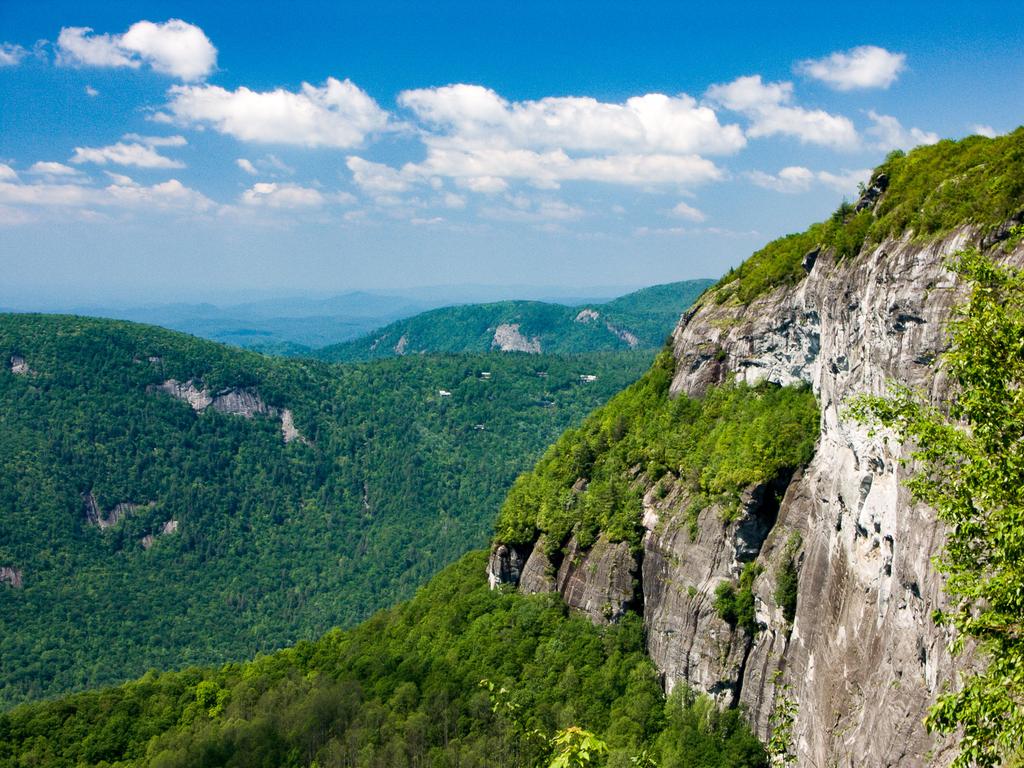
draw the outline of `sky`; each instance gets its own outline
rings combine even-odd
[[[107,302],[220,301],[462,284],[536,286],[578,294],[722,274],[771,239],[823,219],[856,189],[888,152],[948,138],[1005,133],[1020,125],[1024,98],[1024,31],[1013,2],[790,3],[420,2],[64,2],[0,0],[0,306],[46,308]]]

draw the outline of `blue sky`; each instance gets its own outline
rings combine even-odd
[[[717,3],[424,3],[0,2],[0,306],[229,299],[463,283],[560,287],[572,292],[719,275],[769,239],[825,217],[890,150],[975,132],[1002,133],[1019,125],[1024,104],[1024,35],[1013,3]]]

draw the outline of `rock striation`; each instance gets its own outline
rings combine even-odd
[[[943,603],[942,582],[930,562],[942,545],[943,531],[931,510],[913,502],[904,486],[907,450],[885,433],[873,435],[845,414],[847,400],[860,393],[884,393],[892,381],[904,382],[938,401],[947,396],[947,380],[933,364],[946,345],[946,324],[964,289],[944,265],[949,256],[968,245],[989,246],[972,227],[962,227],[933,242],[893,237],[841,263],[828,249],[806,254],[803,280],[767,291],[746,305],[706,296],[681,319],[672,336],[675,371],[671,393],[695,397],[731,376],[745,382],[804,383],[811,386],[821,406],[819,446],[810,464],[791,477],[779,477],[765,487],[746,489],[740,516],[727,525],[714,505],[695,514],[685,490],[672,486],[648,489],[644,499],[644,534],[635,589],[614,603],[630,563],[609,564],[610,548],[600,542],[584,553],[571,540],[563,544],[564,559],[598,566],[574,568],[570,579],[543,552],[543,542],[518,549],[505,567],[496,547],[489,567],[491,583],[513,582],[526,592],[558,590],[571,605],[598,621],[607,620],[604,605],[640,605],[650,654],[668,689],[683,683],[710,693],[725,705],[742,705],[760,737],[769,735],[769,718],[780,696],[792,697],[799,709],[794,726],[799,766],[916,766],[949,764],[953,745],[927,734],[922,719],[944,685],[955,683],[958,663],[947,651],[950,638],[929,617]],[[734,580],[748,561],[760,567],[752,587],[759,630],[753,637],[721,620],[714,607],[715,588],[725,580]],[[775,595],[781,569],[794,567],[798,576],[795,610],[791,623]],[[870,206],[885,192],[885,180],[875,178],[865,195]],[[993,250],[1007,263],[1024,266],[1024,245],[1009,253]]]

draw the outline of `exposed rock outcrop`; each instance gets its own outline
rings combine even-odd
[[[980,240],[976,231],[964,227],[932,243],[893,238],[841,264],[828,249],[804,256],[804,280],[768,291],[745,305],[707,297],[684,316],[672,336],[676,368],[672,395],[698,395],[731,375],[744,382],[807,383],[821,405],[819,446],[809,467],[768,487],[747,489],[740,518],[724,526],[721,511],[710,507],[695,514],[686,493],[673,486],[645,494],[640,584],[649,653],[670,687],[686,682],[729,704],[742,704],[759,735],[766,736],[780,685],[787,684],[799,709],[794,726],[800,766],[916,766],[948,764],[952,745],[927,733],[921,721],[943,685],[954,682],[959,662],[948,654],[949,637],[930,620],[931,612],[943,604],[942,582],[930,562],[943,543],[943,531],[931,510],[912,501],[904,485],[906,450],[884,434],[872,435],[845,414],[845,402],[858,393],[883,393],[891,380],[910,384],[938,401],[947,394],[947,380],[932,365],[945,346],[946,323],[963,290],[943,264],[951,254]],[[600,570],[575,569],[576,580],[563,580],[536,548],[518,551],[519,570],[491,571],[492,582],[511,581],[527,591],[558,589],[573,606],[593,616],[594,595],[608,589]],[[719,618],[713,606],[715,587],[755,559],[762,570],[752,584],[759,630],[753,638]],[[774,596],[781,568],[796,568],[799,578],[792,624]],[[876,176],[860,201],[871,208],[886,188]],[[1006,262],[1024,266],[1024,246],[1010,254],[996,251]],[[578,553],[570,540],[564,549],[582,562],[598,552]],[[787,546],[801,541],[796,553]]]
[[[144,549],[150,549],[154,544],[157,537],[173,534],[177,532],[179,527],[179,521],[172,519],[162,524],[159,530],[154,534],[147,534],[141,540],[141,544]]]
[[[0,566],[0,584],[6,584],[12,588],[19,589],[23,587],[23,575],[21,570],[12,566]]]
[[[152,507],[156,503],[140,504],[129,502],[120,502],[116,504],[108,511],[103,510],[92,492],[82,494],[84,506],[86,522],[91,525],[97,526],[102,530],[115,526],[121,521],[139,509],[147,506]]]
[[[174,379],[170,379],[160,384],[150,386],[150,391],[166,393],[177,399],[187,401],[194,411],[201,413],[210,408],[218,412],[252,419],[257,416],[280,419],[283,439],[286,444],[298,440],[308,444],[308,440],[302,437],[294,422],[294,415],[290,409],[282,409],[269,405],[255,392],[248,389],[231,388],[212,394],[206,387],[198,388],[192,379],[182,383]]]
[[[10,370],[13,375],[28,375],[34,373],[27,363],[24,357],[15,354],[10,357]]]
[[[541,341],[537,338],[527,338],[520,331],[520,323],[501,323],[495,330],[491,346],[505,352],[514,351],[538,354],[541,352]]]

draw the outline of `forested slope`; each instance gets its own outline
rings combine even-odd
[[[559,433],[634,379],[649,362],[648,352],[571,357],[500,355],[420,357],[346,366],[263,357],[144,325],[71,317],[6,315],[0,323],[0,704],[126,679],[146,670],[245,658],[354,622],[407,596],[441,567],[487,540],[501,499],[514,478]]]
[[[507,351],[571,353],[633,349],[656,349],[662,347],[667,331],[674,326],[680,315],[713,282],[709,280],[691,280],[649,287],[603,303],[573,306],[535,301],[508,301],[485,304],[470,304],[436,309],[395,322],[358,339],[318,350],[315,356],[325,360],[365,360],[418,353]]]

